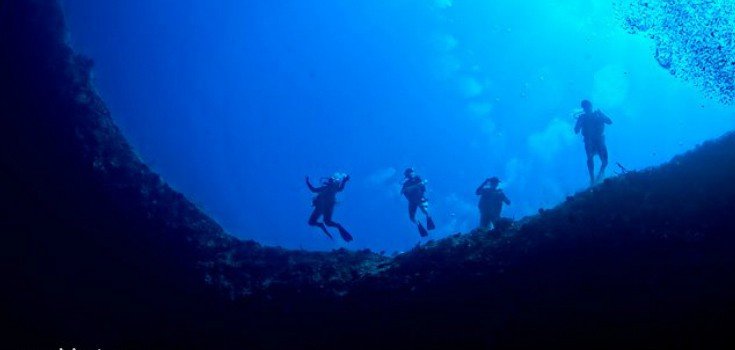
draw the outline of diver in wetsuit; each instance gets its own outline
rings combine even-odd
[[[582,100],[581,105],[583,112],[578,118],[574,130],[576,134],[582,133],[584,141],[587,158],[587,164],[591,186],[598,182],[603,178],[606,167],[608,163],[608,151],[605,142],[604,130],[606,125],[612,124],[612,120],[599,110],[593,110],[591,101],[586,100]],[[601,166],[596,179],[594,172],[594,156],[599,155],[601,162]]]
[[[493,177],[485,180],[476,190],[476,195],[480,196],[478,207],[481,213],[480,222],[480,228],[485,230],[489,229],[491,223],[495,229],[496,228],[499,220],[503,204],[510,205],[510,201],[502,190],[498,188],[500,181],[497,177]]]
[[[340,224],[331,220],[336,202],[336,194],[344,189],[350,177],[347,175],[343,177],[333,176],[322,182],[324,183],[319,187],[315,187],[310,183],[308,175],[306,178],[306,183],[310,191],[317,194],[312,203],[314,208],[308,222],[309,225],[319,227],[332,240],[332,236],[328,231],[327,226],[337,228],[341,236],[347,243],[354,239],[348,231]],[[318,221],[319,217],[323,217],[323,223]]]
[[[417,224],[420,236],[425,237],[429,235],[427,230],[433,230],[435,227],[434,223],[428,212],[428,201],[424,195],[426,191],[425,182],[416,174],[412,168],[408,168],[404,172],[405,179],[401,191],[408,201],[409,218],[412,222]],[[425,214],[427,222],[426,229],[415,217],[418,208]]]

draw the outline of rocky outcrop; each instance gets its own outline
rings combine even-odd
[[[95,338],[114,342],[131,339],[168,338],[162,330],[198,327],[200,314],[210,312],[225,299],[250,295],[264,288],[272,288],[287,281],[296,288],[324,288],[324,281],[335,280],[326,264],[368,264],[378,256],[374,254],[339,252],[333,254],[289,252],[235,239],[178,192],[172,189],[138,159],[114,123],[108,111],[91,84],[92,61],[74,53],[67,44],[62,11],[55,0],[0,1],[0,141],[1,211],[3,275],[11,281],[4,290],[3,314],[16,325],[18,338],[42,342],[57,348],[66,340]],[[336,279],[352,279],[363,273],[355,271]],[[237,282],[228,282],[233,270],[239,270]]]

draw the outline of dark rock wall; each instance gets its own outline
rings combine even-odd
[[[64,43],[65,28],[60,9],[56,1],[4,1],[0,9],[0,152],[3,275],[11,277],[3,288],[3,315],[14,321],[13,335],[59,347],[63,340],[83,339],[91,334],[102,339],[130,338],[126,330],[137,329],[135,337],[146,338],[168,328],[184,327],[171,311],[180,308],[182,301],[197,300],[205,290],[200,285],[204,275],[199,263],[212,251],[202,249],[226,245],[231,241],[217,225],[164,184],[137,159],[114,125],[104,105],[91,88],[89,80],[91,62],[74,54]]]
[[[135,156],[91,84],[92,61],[76,54],[67,46],[63,15],[56,0],[13,0],[0,2],[0,180],[0,227],[3,275],[9,279],[0,299],[4,318],[13,322],[16,339],[54,347],[102,344],[148,344],[154,341],[190,345],[203,338],[191,334],[237,330],[239,340],[254,333],[249,309],[232,311],[231,300],[247,296],[269,298],[275,293],[335,296],[343,293],[350,282],[375,271],[375,266],[386,259],[368,252],[353,253],[345,251],[330,253],[293,252],[235,240],[179,193],[170,188]]]
[[[90,82],[91,61],[76,55],[66,44],[63,18],[57,2],[41,0],[0,0],[0,266],[3,278],[0,314],[10,327],[5,344],[17,343],[27,348],[211,348],[358,347],[462,347],[582,345],[600,347],[625,345],[702,347],[718,341],[732,342],[735,277],[733,205],[735,198],[735,135],[726,135],[660,167],[617,177],[501,232],[465,234],[437,241],[392,259],[365,251],[320,253],[280,250],[234,239],[138,160],[120,133]]]

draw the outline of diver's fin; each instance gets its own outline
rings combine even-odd
[[[421,223],[418,223],[418,227],[419,233],[421,237],[426,237],[428,236],[428,232]]]
[[[332,235],[329,232],[324,224],[323,223],[320,225],[319,226],[325,234],[330,240],[332,240],[334,239]]]
[[[432,218],[431,217],[427,217],[427,229],[430,230],[434,230],[436,228]]]
[[[342,227],[338,227],[339,232],[344,241],[349,242],[351,242],[353,239],[352,235],[345,229]]]

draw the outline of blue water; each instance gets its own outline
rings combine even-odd
[[[391,1],[139,0],[117,1],[65,0],[71,45],[96,61],[95,82],[115,119],[141,158],[171,185],[182,192],[236,236],[283,247],[321,250],[339,248],[403,251],[421,242],[415,228],[408,220],[405,200],[399,194],[403,169],[411,165],[428,181],[428,195],[438,228],[430,239],[471,230],[478,220],[474,190],[483,179],[497,175],[512,203],[502,214],[517,219],[553,205],[588,185],[582,141],[571,131],[581,98],[588,98],[614,120],[606,132],[611,164],[608,174],[613,177],[617,162],[632,170],[653,166],[735,127],[735,109],[708,98],[692,84],[678,79],[657,64],[652,42],[643,35],[629,35],[608,1],[558,0],[515,1],[459,0]],[[352,180],[340,197],[334,218],[354,234],[355,242],[329,241],[318,229],[306,226],[312,197],[302,180],[307,174],[316,181],[337,171],[351,174]]]

